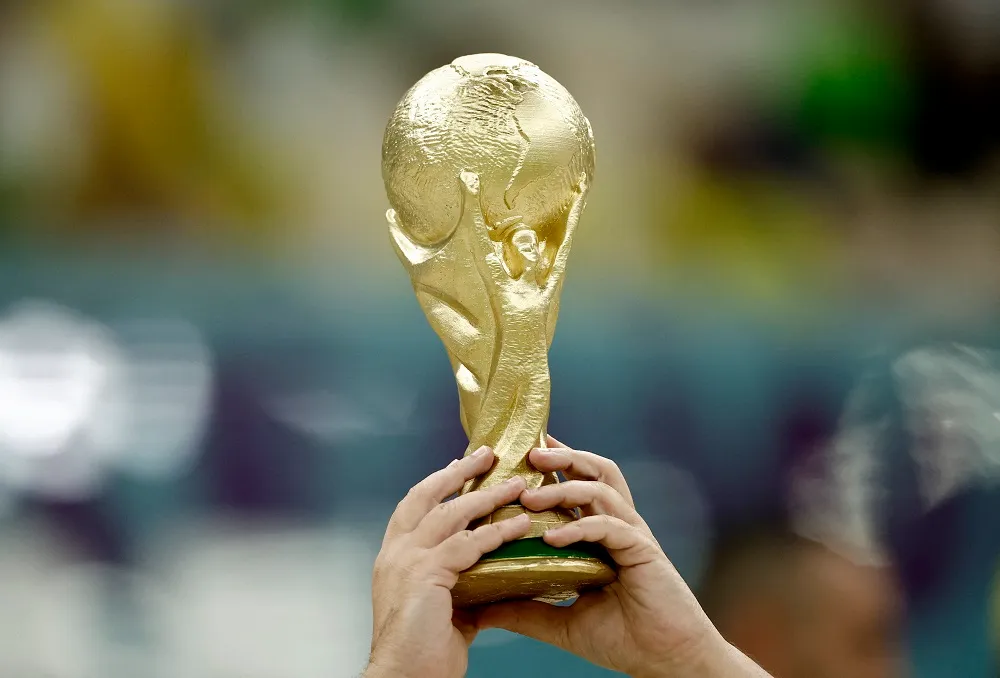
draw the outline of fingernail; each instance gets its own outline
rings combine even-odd
[[[550,448],[536,448],[532,451],[545,455],[556,456],[565,456],[563,453],[556,449]]]
[[[520,476],[515,476],[505,481],[505,484],[511,486],[524,486],[525,482],[524,478]]]
[[[486,446],[482,446],[472,454],[473,457],[480,458],[485,456],[490,453],[490,449]]]

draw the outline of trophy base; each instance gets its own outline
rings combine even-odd
[[[586,590],[603,587],[615,581],[617,575],[608,555],[601,547],[587,543],[564,548],[552,547],[539,538],[528,538],[508,543],[486,555],[475,565],[461,574],[453,592],[454,607],[465,607],[488,604],[505,600],[532,599],[553,603],[570,600]]]

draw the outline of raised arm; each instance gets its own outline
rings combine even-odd
[[[489,235],[490,230],[485,220],[480,200],[480,182],[477,174],[470,172],[462,172],[460,176],[460,185],[463,191],[462,222],[461,226],[469,235],[469,239],[474,250],[474,257],[481,271],[484,264],[487,268],[486,275],[487,281],[491,284],[496,284],[509,277],[498,257],[492,240]]]
[[[576,228],[585,205],[589,187],[587,175],[583,173],[580,177],[576,190],[576,194],[568,216],[563,241],[556,253],[546,283],[546,294],[552,294],[557,290],[564,274]]]
[[[424,282],[426,263],[435,257],[441,248],[436,249],[425,247],[413,242],[406,233],[399,222],[399,217],[394,209],[389,209],[386,213],[386,217],[389,227],[391,241],[398,257],[412,279],[416,283]]]

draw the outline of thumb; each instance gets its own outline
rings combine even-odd
[[[561,607],[535,601],[515,601],[484,606],[477,611],[477,626],[481,629],[498,628],[513,632],[563,649],[568,650],[568,633],[569,621],[573,611],[571,607]]]

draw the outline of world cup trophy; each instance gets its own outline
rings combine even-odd
[[[391,208],[387,213],[392,243],[411,280],[419,303],[447,349],[458,387],[462,425],[469,439],[466,455],[487,444],[498,458],[490,472],[465,487],[462,493],[496,485],[518,474],[532,488],[560,481],[554,473],[541,473],[528,464],[530,449],[545,446],[551,394],[547,352],[554,334],[567,259],[595,169],[595,148],[591,125],[569,92],[532,63],[496,53],[465,56],[424,76],[404,96],[390,118],[382,146],[382,174]],[[540,538],[547,529],[577,519],[567,508],[533,513],[519,504],[502,507],[481,522],[489,523],[529,513],[532,527],[524,538],[504,545],[461,574],[452,596],[457,607],[517,598],[532,598],[555,602],[612,582],[616,576],[605,551],[590,544],[555,549]]]

